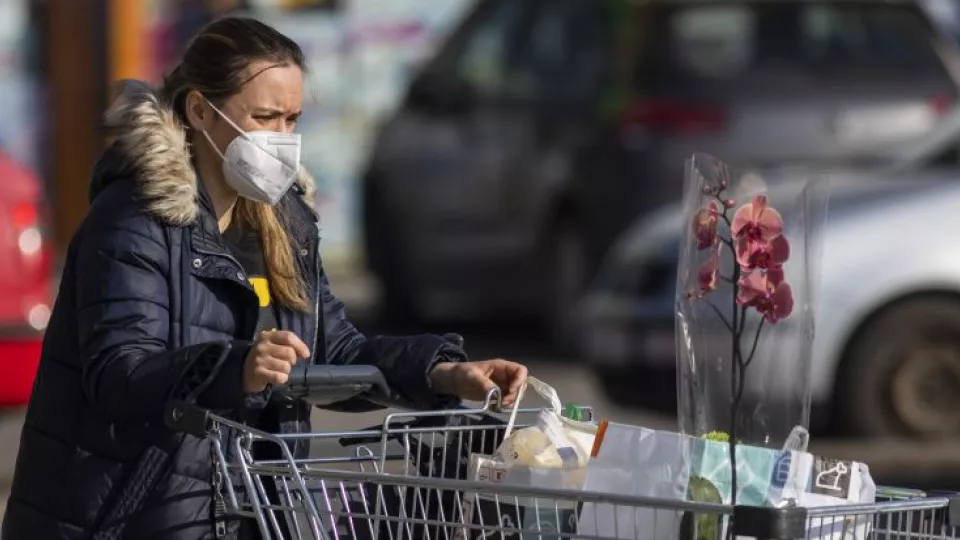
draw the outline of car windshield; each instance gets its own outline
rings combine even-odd
[[[660,5],[655,11],[654,20],[660,24],[651,24],[653,43],[648,43],[651,53],[640,66],[640,80],[649,81],[653,78],[701,82],[735,80],[749,72],[800,70],[811,74],[842,71],[898,77],[916,73],[947,76],[932,43],[935,31],[927,18],[917,6],[908,3],[852,2],[789,2],[768,2]]]

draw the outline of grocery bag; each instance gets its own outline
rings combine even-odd
[[[481,483],[550,489],[581,489],[597,429],[596,423],[572,420],[561,415],[561,403],[555,389],[531,376],[518,396],[517,405],[521,401],[527,387],[532,388],[551,404],[538,415],[536,425],[514,431],[517,411],[516,405],[511,413],[503,442],[492,455],[475,453],[470,456],[469,478]],[[463,515],[474,527],[464,530],[457,536],[463,540],[483,540],[494,530],[503,532],[502,540],[519,539],[521,530],[528,534],[536,530],[540,539],[556,538],[562,533],[575,533],[577,507],[573,502],[535,500],[523,497],[499,497],[486,493],[464,493]]]
[[[590,492],[599,492],[673,500],[685,500],[689,481],[689,466],[695,451],[692,441],[679,434],[655,431],[651,429],[608,423],[598,451],[587,467],[583,489]],[[683,515],[674,510],[591,503],[584,503],[581,511],[579,532],[583,535],[642,540],[671,540],[677,537]]]
[[[731,504],[731,490],[729,448],[727,443],[692,437],[682,434],[611,423],[607,427],[598,451],[588,465],[583,490],[713,503]],[[790,504],[800,506],[826,506],[874,502],[876,489],[866,464],[821,458],[805,452],[737,445],[737,504],[777,508]],[[609,505],[588,503],[583,506],[580,517],[580,534],[643,540],[686,540],[692,528],[682,512],[667,510],[614,508]],[[835,520],[814,520],[805,533],[808,539],[831,540],[865,539],[871,530],[868,516]],[[723,536],[727,520],[717,516],[711,518],[698,515],[696,538],[707,538],[702,529],[706,528]]]

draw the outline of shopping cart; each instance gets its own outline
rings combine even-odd
[[[506,423],[500,412],[498,391],[493,390],[481,407],[441,411],[388,413],[382,425],[356,431],[277,435],[262,432],[195,407],[178,403],[169,407],[167,421],[173,428],[209,438],[214,446],[215,464],[223,489],[217,500],[232,518],[253,520],[265,539],[380,540],[557,540],[561,538],[712,539],[731,533],[742,537],[847,539],[852,538],[955,538],[960,521],[960,498],[905,490],[879,489],[880,503],[814,508],[757,508],[616,495],[575,490],[551,490],[468,481],[470,454],[492,454],[502,439]],[[297,366],[289,384],[273,392],[287,399],[303,399],[320,406],[359,398],[382,404],[391,402],[389,388],[379,371],[369,366]],[[298,459],[290,450],[295,441],[309,440],[313,457]],[[266,444],[278,448],[283,459],[258,459],[254,448]],[[529,424],[538,409],[519,410],[520,425]],[[238,434],[228,442],[233,452],[225,451],[222,433],[229,429]]]

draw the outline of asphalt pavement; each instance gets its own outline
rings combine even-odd
[[[656,428],[675,428],[675,418],[650,411],[626,409],[609,402],[593,376],[586,361],[560,357],[538,343],[534,333],[513,327],[496,329],[465,329],[467,346],[473,357],[505,357],[522,361],[529,367],[531,374],[553,385],[564,402],[591,405],[599,417],[614,421]],[[822,456],[863,461],[868,464],[875,479],[886,485],[960,490],[960,441],[938,441],[922,443],[907,443],[899,441],[854,441],[814,439],[811,451]],[[24,414],[21,409],[0,413],[0,509],[5,508]],[[371,285],[361,280],[340,279],[340,287],[335,286],[335,292],[348,303],[364,329],[379,331],[362,323],[371,319],[375,303]],[[386,413],[344,414],[316,410],[312,421],[316,430],[351,430],[382,423]]]

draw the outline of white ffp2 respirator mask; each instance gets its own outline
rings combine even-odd
[[[268,131],[245,132],[209,101],[212,109],[234,128],[240,134],[230,142],[225,151],[221,152],[205,129],[203,134],[214,150],[223,159],[223,172],[226,183],[243,198],[272,206],[278,203],[297,178],[300,164],[301,138],[300,134]]]

